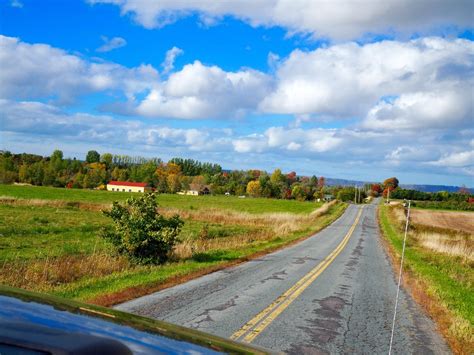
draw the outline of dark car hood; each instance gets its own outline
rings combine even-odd
[[[30,292],[5,286],[0,286],[0,326],[15,330],[29,324],[33,326],[69,334],[81,335],[112,339],[126,346],[135,354],[163,353],[170,354],[212,354],[220,352],[229,353],[268,353],[268,351],[238,343],[209,334],[159,321],[110,309],[63,299],[52,296]],[[2,339],[0,334],[0,344]]]

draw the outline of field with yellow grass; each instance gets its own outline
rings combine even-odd
[[[412,219],[415,224],[438,227],[446,229],[457,230],[472,234],[474,234],[474,212],[456,211],[441,211],[422,209],[412,209]]]

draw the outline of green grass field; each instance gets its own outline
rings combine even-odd
[[[158,201],[161,206],[183,209],[206,209],[210,208],[236,210],[240,212],[257,213],[287,212],[294,213],[308,213],[321,205],[315,202],[302,202],[294,200],[283,200],[260,198],[239,198],[235,196],[225,196],[221,195],[213,196],[209,195],[201,196],[187,196],[172,194],[159,194]],[[114,201],[124,201],[129,197],[134,195],[134,193],[91,190],[71,189],[36,186],[4,185],[0,185],[0,196],[6,196],[27,199],[58,200],[93,203],[110,203]]]
[[[190,249],[189,253],[183,252],[165,265],[155,266],[132,265],[123,257],[115,256],[110,247],[99,235],[101,228],[111,223],[97,208],[80,208],[74,205],[68,206],[57,201],[74,201],[100,207],[115,200],[124,200],[133,194],[82,190],[72,190],[41,187],[0,185],[0,195],[18,199],[20,203],[7,199],[0,203],[0,283],[63,296],[80,300],[106,304],[122,301],[127,298],[127,290],[133,290],[135,297],[138,292],[146,293],[171,279],[211,269],[253,254],[275,249],[312,233],[328,225],[343,213],[346,205],[336,204],[320,217],[312,218],[308,214],[322,205],[317,203],[246,198],[242,199],[226,196],[202,196],[158,195],[160,206],[176,208],[186,214],[185,223],[179,236],[184,250]],[[287,213],[294,214],[294,219],[300,224],[285,232],[279,232],[278,215],[267,215],[274,219],[266,219],[267,213],[283,212],[287,222]],[[207,214],[209,210],[232,214],[232,218],[212,218],[213,214]],[[113,294],[121,294],[120,298],[114,298]],[[207,235],[202,239],[204,228]],[[100,301],[105,297],[109,297],[107,301]]]
[[[421,281],[425,292],[432,298],[433,302],[443,307],[447,312],[448,316],[444,318],[451,323],[446,331],[449,338],[453,339],[457,347],[472,346],[474,323],[474,274],[472,261],[466,260],[460,256],[452,256],[426,249],[420,245],[416,234],[424,231],[421,226],[412,226],[412,231],[408,234],[404,268],[407,272],[412,274],[415,279]],[[398,223],[390,207],[386,205],[379,205],[379,217],[381,229],[386,239],[397,255],[401,255],[403,243],[403,227]]]

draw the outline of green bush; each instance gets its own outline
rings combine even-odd
[[[143,264],[157,264],[165,262],[168,258],[170,252],[177,241],[177,237],[184,222],[176,215],[170,218],[165,218],[157,212],[158,204],[154,193],[146,193],[138,197],[134,197],[127,199],[124,205],[114,202],[111,211],[103,211],[104,214],[112,219],[114,223],[113,228],[106,229],[102,230],[102,237],[109,241],[114,245],[118,252],[127,256],[131,261]]]

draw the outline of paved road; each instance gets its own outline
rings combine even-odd
[[[341,218],[321,232],[298,244],[266,256],[120,305],[115,308],[174,323],[261,346],[278,351],[296,354],[356,353],[363,354],[384,354],[388,353],[396,287],[395,276],[381,244],[376,219],[376,205],[350,206]],[[402,289],[394,341],[393,354],[422,353],[446,354],[450,350],[436,331],[433,323]]]

